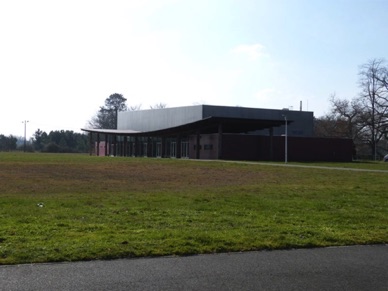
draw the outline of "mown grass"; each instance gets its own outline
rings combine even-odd
[[[261,165],[164,159],[150,159],[95,157],[84,155],[64,155],[9,153],[0,153],[0,264],[99,259],[108,259],[124,257],[175,255],[268,249],[386,243],[388,239],[387,173],[346,171]],[[388,165],[383,163],[366,163],[365,169],[388,169]],[[325,166],[362,168],[363,163],[349,164],[325,164]]]

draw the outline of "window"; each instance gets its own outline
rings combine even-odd
[[[181,145],[181,157],[184,158],[189,158],[189,142],[185,141],[186,142],[182,142]]]
[[[171,142],[170,147],[170,157],[176,157],[176,142]]]
[[[161,142],[157,142],[156,145],[156,157],[161,157],[162,155],[162,144]]]
[[[148,143],[144,142],[146,143],[143,143],[143,156],[146,157],[148,156]]]

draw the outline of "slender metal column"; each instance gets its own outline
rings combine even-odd
[[[100,148],[100,135],[101,134],[97,133],[96,149],[96,156],[99,156],[100,154],[99,150]]]
[[[219,123],[218,128],[218,159],[222,159],[222,142],[223,128],[222,123]]]
[[[273,151],[273,127],[269,128],[269,140],[270,138],[269,143],[269,160],[272,161],[274,160]]]
[[[108,148],[111,146],[109,145],[108,144],[108,136],[109,135],[105,134],[105,156],[108,156]]]
[[[126,156],[124,157],[128,156],[128,137],[126,136],[124,136],[124,145],[123,156]]]
[[[92,132],[90,132],[89,135],[89,153],[91,157],[93,150],[92,136]]]
[[[196,137],[196,159],[200,159],[200,132],[198,129]]]
[[[177,158],[182,158],[182,139],[181,135],[178,135],[177,140]]]
[[[285,163],[289,162],[288,161],[288,132],[287,117],[288,116],[284,115],[285,121]]]

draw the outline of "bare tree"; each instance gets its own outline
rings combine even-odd
[[[315,119],[314,124],[314,132],[316,136],[321,137],[349,138],[353,140],[355,147],[355,151],[353,154],[365,152],[363,143],[360,138],[360,133],[358,123],[358,116],[360,112],[360,107],[356,99],[350,100],[338,98],[335,94],[332,94],[329,100],[331,104],[331,112],[322,117]]]
[[[327,115],[317,118],[314,119],[314,135],[318,137],[339,138],[348,138],[347,122],[343,119],[342,118],[338,118],[332,114],[327,114]]]
[[[137,111],[141,109],[142,104],[136,104],[138,105],[133,105],[129,106],[129,110],[132,111]]]
[[[387,93],[388,89],[388,66],[382,66],[384,67],[380,68],[380,74],[376,75],[376,78],[379,83],[380,81],[381,86],[385,89],[382,89]],[[385,96],[382,96],[383,99],[388,102],[387,98],[387,94],[386,93]],[[385,61],[381,60],[382,63],[385,63]]]
[[[167,107],[167,104],[161,102],[154,105],[152,105],[151,104],[150,109],[162,109]]]
[[[387,134],[388,116],[388,90],[386,82],[387,80],[387,67],[385,67],[385,61],[381,59],[374,59],[361,66],[359,76],[360,74],[360,81],[359,81],[361,92],[359,99],[358,99],[362,107],[362,114],[359,115],[360,123],[363,125],[362,130],[365,142],[369,144],[372,154],[375,159],[377,158],[377,146],[379,142]]]
[[[378,59],[374,59],[365,64],[360,66],[359,79],[359,85],[361,89],[360,95],[350,100],[337,98],[334,93],[330,98],[331,108],[331,114],[318,120],[316,133],[323,135],[327,135],[331,132],[333,136],[339,136],[352,138],[358,151],[366,155],[371,155],[376,159],[378,154],[388,150],[380,147],[382,140],[387,140],[388,136],[388,68],[384,60]],[[347,126],[339,126],[344,122]]]
[[[340,99],[333,93],[330,98],[332,119],[338,123],[340,120],[342,124],[345,124],[341,128],[340,134],[337,133],[337,136],[342,135],[342,137],[346,137],[355,140],[358,138],[359,131],[358,122],[358,117],[361,111],[361,107],[359,101],[356,99],[351,100],[345,99]]]

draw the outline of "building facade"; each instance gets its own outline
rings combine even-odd
[[[99,156],[110,155],[144,157],[150,157],[204,159],[256,160],[280,161],[286,158],[291,161],[352,161],[352,141],[344,139],[318,139],[313,137],[314,120],[313,112],[236,107],[201,105],[182,107],[119,112],[117,130],[92,129],[82,129],[90,133],[91,143],[91,152]]]

